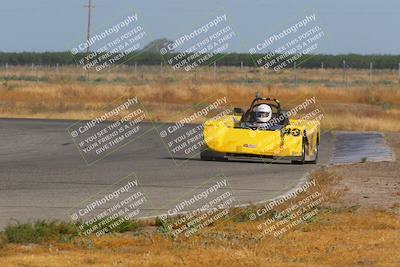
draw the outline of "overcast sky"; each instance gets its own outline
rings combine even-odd
[[[340,54],[344,53],[379,54],[400,54],[400,0],[375,1],[369,0],[338,0],[334,1],[310,0],[228,0],[224,1],[208,0],[148,0],[144,1],[122,0],[93,0],[95,7],[93,11],[93,33],[112,25],[112,22],[122,20],[130,10],[135,10],[150,39],[165,37],[172,40],[209,21],[213,15],[226,14],[237,38],[230,43],[229,51],[245,52],[270,35],[291,26],[306,15],[315,14],[317,18],[316,24],[322,28],[325,34],[319,44],[318,53]],[[10,52],[27,51],[64,51],[69,50],[85,38],[87,21],[86,0],[0,0],[0,51]]]

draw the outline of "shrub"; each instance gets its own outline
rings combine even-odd
[[[51,221],[39,220],[34,223],[28,223],[12,225],[7,225],[4,231],[4,234],[8,242],[13,243],[41,243],[47,241],[60,239],[66,236],[73,236],[77,235],[76,229],[72,224],[55,221]]]

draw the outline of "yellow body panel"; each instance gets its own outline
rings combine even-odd
[[[302,144],[305,133],[308,140],[306,155],[311,157],[316,148],[320,125],[318,121],[293,120],[291,119],[289,124],[281,130],[260,130],[244,129],[239,127],[240,116],[225,116],[219,119],[206,121],[204,127],[204,139],[208,148],[214,151],[223,153],[267,156],[280,157],[302,157]]]

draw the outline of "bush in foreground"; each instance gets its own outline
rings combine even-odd
[[[11,243],[39,243],[51,240],[59,240],[63,237],[68,236],[73,236],[77,235],[77,231],[74,225],[72,224],[56,221],[51,221],[39,220],[33,223],[26,223],[22,224],[10,225],[6,226],[4,231],[4,235],[7,241]]]
[[[44,220],[39,220],[33,223],[19,223],[6,226],[4,230],[0,235],[0,249],[3,243],[17,243],[21,244],[36,243],[41,243],[51,241],[65,242],[74,238],[80,235],[79,229],[81,228],[81,232],[84,232],[94,226],[94,224],[86,225],[83,227],[79,227],[81,223],[76,224],[54,220],[50,221]],[[120,218],[116,218],[104,225],[109,229],[105,233],[120,233],[137,230],[139,224],[135,221],[129,220],[122,220],[122,223],[116,224]],[[114,227],[110,227],[114,224]]]

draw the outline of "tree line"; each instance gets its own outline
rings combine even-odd
[[[358,68],[363,69],[370,68],[371,62],[374,69],[399,69],[400,55],[371,55],[349,54],[334,55],[316,54],[314,55],[307,55],[303,56],[296,62],[296,66],[303,68],[341,68],[344,66],[347,68]],[[54,65],[58,64],[67,65],[74,65],[78,64],[78,60],[84,57],[84,54],[78,54],[74,56],[69,52],[24,52],[14,53],[0,52],[0,65],[28,65],[32,64],[39,65]],[[159,53],[143,52],[131,53],[123,57],[122,63],[128,65],[160,65],[161,62],[166,62],[171,58],[177,55],[177,53],[167,54],[163,56]],[[245,53],[232,53],[228,54],[219,54],[214,56],[207,64],[209,64],[215,60],[212,59],[217,59],[217,65],[228,66],[256,66],[255,60],[264,56],[260,54],[252,55]],[[274,55],[275,58],[280,55]]]

